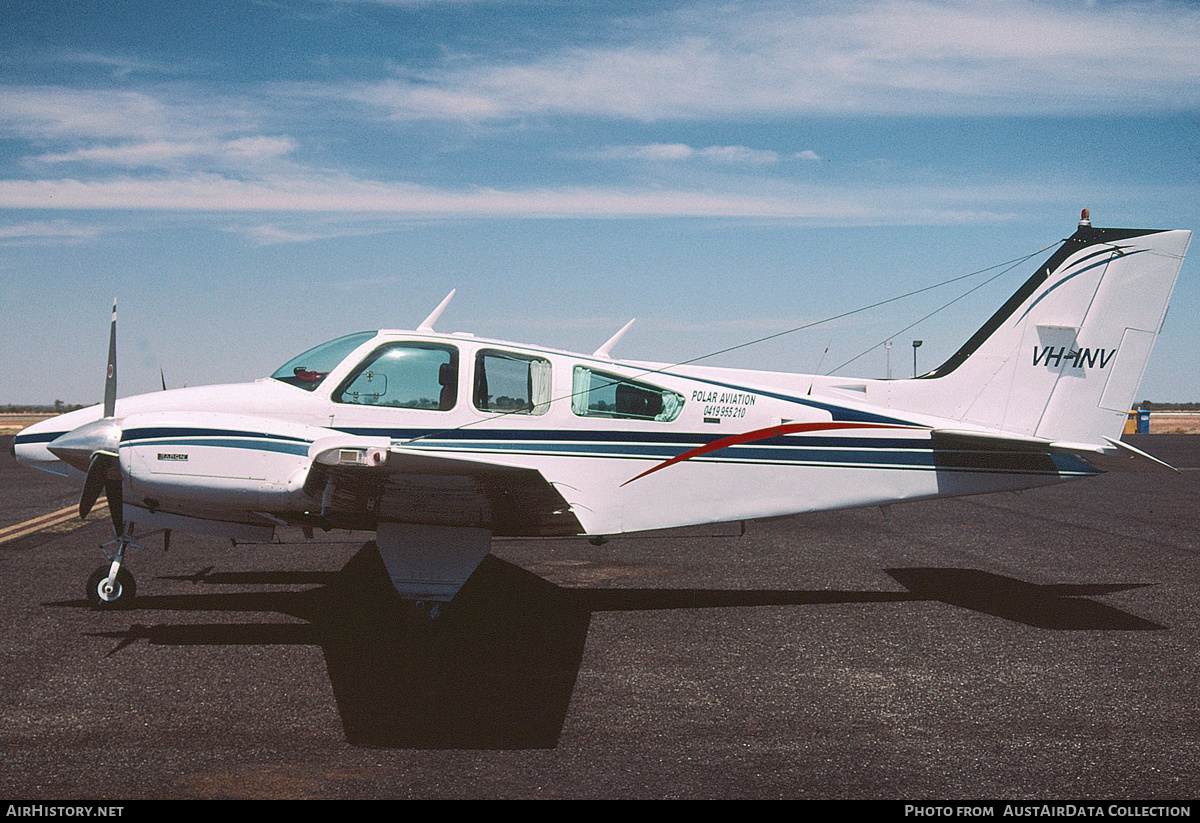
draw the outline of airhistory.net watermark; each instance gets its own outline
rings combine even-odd
[[[24,804],[9,804],[6,808],[6,817],[73,817],[90,818],[121,817],[124,811],[124,806],[76,805]]]

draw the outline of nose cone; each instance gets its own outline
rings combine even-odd
[[[70,430],[86,423],[99,416],[98,414],[89,419],[78,412],[74,412],[38,422],[20,431],[13,439],[13,450],[18,462],[24,466],[62,475],[68,474],[68,467],[47,450],[47,445]],[[79,415],[73,420],[69,419],[74,415]]]
[[[13,446],[18,462],[25,466],[49,472],[53,474],[68,476],[74,470],[50,452],[47,447],[56,439],[72,431],[101,418],[102,412],[100,405],[87,408],[52,417],[27,427],[15,436]]]
[[[84,425],[67,432],[50,442],[47,447],[49,452],[68,464],[86,473],[93,453],[100,452],[116,455],[120,443],[121,431],[119,423],[111,418],[104,418]]]

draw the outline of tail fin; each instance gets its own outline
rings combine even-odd
[[[1168,302],[1190,241],[1191,231],[1092,228],[1085,218],[1076,231],[958,352],[937,368],[915,380],[897,382],[891,395],[893,407],[928,413],[1003,432],[1064,442],[1096,444],[1119,437],[1166,313]]]

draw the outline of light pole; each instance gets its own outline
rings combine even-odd
[[[917,358],[917,349],[923,344],[923,340],[912,340],[913,352],[913,375],[914,379],[918,375]]]

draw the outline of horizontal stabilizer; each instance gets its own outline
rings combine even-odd
[[[1081,459],[1098,471],[1146,472],[1151,471],[1179,471],[1167,463],[1119,440],[1104,436],[1105,443],[1094,444],[1047,440],[1043,438],[998,432],[942,429],[930,431],[935,448],[945,450],[962,449],[976,451],[1014,452],[1037,452],[1072,456]]]
[[[1163,472],[1168,471],[1178,473],[1178,469],[1159,459],[1122,441],[1105,436],[1106,446],[1056,442],[1050,445],[1056,453],[1068,453],[1085,460],[1100,471],[1143,472]]]
[[[1043,438],[1000,432],[972,430],[934,429],[930,432],[936,448],[966,448],[985,451],[989,450],[1006,451],[1020,450],[1025,451],[1048,451],[1052,441]]]

